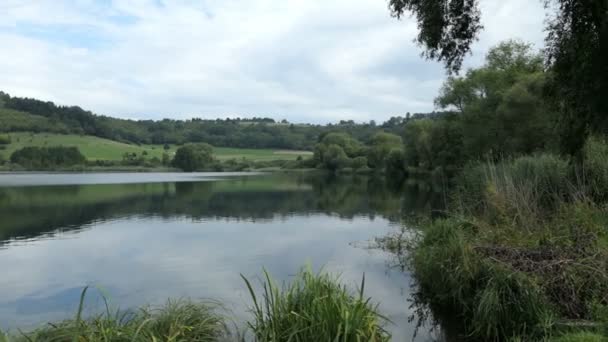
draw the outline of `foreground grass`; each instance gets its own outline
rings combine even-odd
[[[135,153],[141,156],[145,151],[147,159],[155,157],[161,160],[164,152],[172,156],[177,149],[177,145],[170,145],[168,150],[164,150],[164,145],[137,145],[124,143],[92,136],[69,134],[16,132],[2,135],[11,137],[11,142],[4,150],[0,150],[0,154],[8,160],[12,152],[24,147],[31,146],[43,147],[47,146],[76,146],[88,160],[98,160],[121,161],[124,153]],[[298,156],[309,157],[313,154],[308,151],[297,151],[266,149],[248,149],[215,147],[214,154],[219,160],[238,159],[246,159],[252,161],[295,160]]]
[[[118,312],[114,314],[108,312],[102,315],[84,319],[82,313],[84,299],[87,289],[82,294],[80,305],[75,318],[54,324],[50,323],[46,326],[29,333],[23,333],[12,336],[1,336],[0,341],[35,342],[58,341],[56,342],[91,341],[197,341],[203,342],[216,341],[228,335],[224,318],[217,313],[214,305],[202,303],[196,303],[188,300],[174,301],[169,301],[165,306],[155,309],[142,308],[136,312]]]
[[[390,336],[382,327],[386,321],[363,295],[364,280],[358,293],[354,295],[335,278],[325,273],[313,273],[310,268],[303,268],[290,285],[279,288],[268,274],[264,273],[263,293],[261,297],[257,296],[251,283],[243,277],[252,299],[252,319],[247,322],[255,341],[342,341],[346,342],[373,341],[387,341]],[[111,313],[109,308],[104,314],[86,318],[82,316],[87,287],[82,293],[78,310],[74,318],[58,323],[51,323],[32,332],[9,335],[0,334],[0,342],[41,342],[52,341],[63,342],[88,341],[92,342],[127,341],[236,341],[247,339],[248,330],[236,332],[228,330],[228,319],[219,313],[220,305],[211,303],[200,303],[187,300],[171,301],[159,308],[144,308],[133,311]]]
[[[254,304],[252,310],[254,317],[248,324],[257,341],[292,341],[296,342],[313,341],[389,341],[390,335],[383,329],[383,325],[386,321],[378,312],[376,306],[371,306],[369,298],[364,298],[364,277],[358,294],[354,296],[334,278],[326,274],[315,274],[308,268],[301,271],[293,282],[288,286],[278,287],[266,271],[261,298],[257,296],[250,282],[244,277]]]

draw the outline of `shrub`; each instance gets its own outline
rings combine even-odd
[[[25,147],[12,153],[10,159],[12,163],[20,165],[29,169],[50,169],[55,167],[81,165],[85,164],[86,159],[76,147],[65,147],[60,146],[56,147]]]
[[[204,143],[199,143],[195,144],[187,144],[177,149],[171,165],[186,172],[191,172],[204,169],[213,162],[213,150],[212,146]]]
[[[382,324],[385,320],[377,311],[377,307],[370,304],[370,300],[364,297],[363,293],[364,285],[364,277],[359,293],[355,295],[351,293],[334,278],[324,273],[315,274],[308,268],[304,268],[298,274],[295,279],[290,285],[279,288],[271,278],[268,273],[264,271],[265,279],[262,296],[258,297],[249,281],[243,277],[249,289],[253,302],[252,312],[255,318],[248,323],[258,341],[388,341],[391,336],[383,329]]]

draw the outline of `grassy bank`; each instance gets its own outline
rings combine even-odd
[[[386,321],[363,293],[364,280],[356,294],[340,284],[339,279],[324,273],[315,273],[309,268],[303,268],[290,284],[279,286],[265,271],[261,294],[257,294],[254,285],[243,276],[244,282],[251,295],[251,318],[247,323],[247,328],[231,329],[230,318],[224,314],[220,304],[187,300],[170,301],[160,308],[144,308],[113,313],[108,309],[101,316],[83,317],[83,311],[87,288],[82,293],[79,306],[74,318],[62,322],[52,323],[31,332],[4,335],[0,332],[0,341],[32,342],[53,341],[193,341],[239,341],[243,340],[268,341],[343,341],[347,342],[366,341],[386,341],[391,337],[383,328]]]
[[[408,250],[406,258],[414,273],[418,289],[416,298],[420,315],[425,312],[444,313],[462,323],[462,334],[470,339],[487,340],[518,340],[599,341],[608,338],[608,210],[606,195],[608,189],[608,145],[601,139],[591,139],[585,147],[581,161],[568,160],[548,154],[517,158],[495,163],[477,163],[467,166],[455,182],[450,209],[446,218],[426,222],[406,240],[388,239],[380,241],[384,247],[395,251]],[[436,316],[441,321],[442,313]]]

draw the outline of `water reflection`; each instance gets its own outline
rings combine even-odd
[[[252,177],[235,177],[215,181],[93,185],[89,184],[16,187],[0,188],[0,267],[5,271],[0,281],[0,326],[7,328],[27,327],[72,315],[78,300],[79,289],[88,284],[100,285],[120,307],[133,307],[148,303],[161,303],[168,297],[214,298],[224,301],[239,319],[245,316],[248,299],[239,274],[255,278],[264,266],[279,279],[286,280],[305,262],[340,273],[346,283],[356,286],[365,271],[367,294],[381,303],[381,308],[396,324],[391,328],[397,341],[411,339],[413,326],[406,321],[410,314],[408,300],[410,279],[408,273],[385,268],[387,255],[382,251],[356,247],[376,236],[385,234],[399,224],[404,213],[430,211],[435,205],[420,201],[421,188],[400,182],[364,177],[322,177],[302,173],[298,175],[263,175]],[[93,297],[89,306],[92,311],[99,299]]]

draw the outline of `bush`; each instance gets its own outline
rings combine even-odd
[[[334,278],[326,274],[314,274],[309,267],[301,270],[291,284],[279,289],[266,271],[262,297],[258,297],[249,281],[243,277],[249,289],[253,302],[253,309],[254,319],[248,323],[257,341],[389,341],[390,335],[383,329],[382,324],[385,320],[363,295],[364,278],[360,290],[356,295],[352,294]]]
[[[204,169],[210,165],[213,161],[213,146],[203,143],[199,143],[195,144],[187,144],[177,149],[171,165],[186,172],[191,172]]]
[[[39,170],[44,169],[50,169],[60,167],[79,165],[83,165],[86,163],[86,159],[76,147],[60,147],[25,147],[12,153],[10,159],[12,163],[20,165],[26,168]]]

